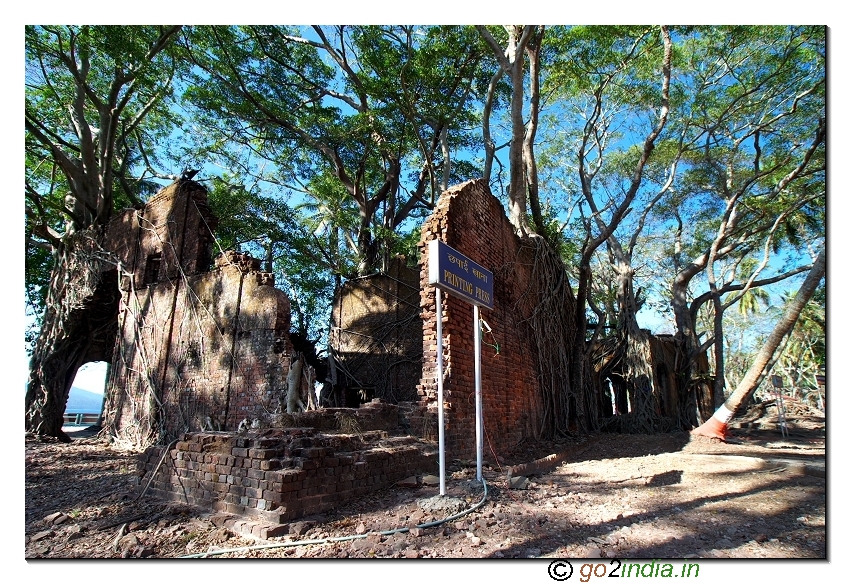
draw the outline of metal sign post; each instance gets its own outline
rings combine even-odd
[[[477,469],[476,478],[480,483],[483,478],[482,472],[483,452],[483,414],[481,380],[481,336],[479,306],[474,304],[473,312],[474,348],[475,370],[474,374],[475,380],[476,436],[476,465]]]
[[[439,453],[438,462],[440,471],[439,475],[440,481],[440,495],[444,496],[446,492],[445,481],[445,456],[444,413],[443,376],[442,306],[441,289],[436,287],[437,340],[437,375],[438,397],[438,449]]]
[[[774,374],[771,378],[772,383],[776,390],[774,393],[775,397],[775,404],[777,411],[778,420],[782,437],[787,438],[787,429],[785,415],[785,411],[783,393],[783,385],[782,378]]]
[[[428,243],[429,259],[429,283],[436,286],[437,348],[438,428],[440,479],[440,495],[445,495],[445,461],[443,383],[442,306],[441,289],[473,304],[473,331],[474,335],[475,383],[477,481],[483,481],[483,408],[481,384],[481,352],[480,307],[493,308],[493,276],[491,272],[439,240],[433,240]]]

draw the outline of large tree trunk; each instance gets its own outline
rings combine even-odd
[[[30,373],[25,400],[25,430],[41,437],[55,437],[67,443],[70,439],[62,430],[65,406],[77,371],[82,364],[96,360],[110,360],[117,330],[118,285],[116,272],[103,264],[104,255],[99,246],[100,235],[95,229],[88,229],[70,236],[56,252],[41,330],[31,358]]]
[[[526,127],[523,116],[524,96],[524,52],[529,42],[537,31],[537,27],[529,25],[512,25],[504,27],[508,34],[507,47],[503,49],[484,26],[475,26],[490,47],[502,70],[511,80],[512,91],[510,115],[511,125],[511,136],[509,152],[509,165],[510,179],[508,207],[509,219],[521,237],[531,232],[527,217],[528,195],[526,177],[527,164],[524,158],[526,153],[533,154],[525,145]],[[489,177],[493,152],[489,134],[489,109],[485,109],[484,137],[488,155],[485,176]],[[498,76],[491,80],[490,92],[494,89]],[[536,108],[536,98],[532,95],[532,108]],[[492,94],[488,94],[487,105],[491,103]],[[536,121],[536,110],[531,115]],[[538,89],[532,81],[532,89]]]
[[[679,272],[674,281],[672,288],[672,306],[676,323],[676,337],[683,356],[678,369],[678,390],[679,418],[685,429],[697,426],[701,420],[708,419],[715,407],[713,382],[703,376],[706,371],[700,370],[699,363],[703,352],[696,331],[696,319],[688,304],[688,288],[691,281],[701,270],[701,265],[691,264]],[[700,419],[696,418],[698,412]]]
[[[540,291],[546,290],[537,299],[537,306],[529,319],[530,334],[538,369],[542,423],[538,438],[549,439],[570,434],[570,419],[575,418],[582,432],[588,433],[596,428],[596,409],[593,399],[597,393],[589,394],[584,385],[575,385],[570,371],[574,370],[572,343],[576,340],[572,324],[575,320],[575,302],[562,259],[542,238],[537,236],[524,238],[533,248],[533,276]]]
[[[290,369],[287,376],[287,384],[288,388],[287,395],[287,414],[299,413],[307,409],[301,398],[300,389],[302,382],[302,377],[301,373],[303,364],[303,356],[299,353],[294,353],[291,359]]]
[[[622,364],[623,374],[633,394],[632,410],[628,416],[621,418],[624,422],[621,430],[631,433],[653,433],[663,429],[659,409],[656,403],[655,381],[648,333],[639,327],[636,316],[639,308],[633,286],[634,271],[629,262],[622,261],[617,264],[619,316],[618,329],[622,354]]]
[[[781,344],[786,335],[790,334],[802,310],[811,298],[825,273],[825,249],[821,251],[808,275],[794,298],[787,306],[781,318],[761,348],[745,376],[734,391],[706,423],[692,431],[693,435],[715,438],[725,440],[727,435],[729,422],[749,399],[769,372],[769,365],[772,361],[774,354]]]
[[[358,276],[368,275],[372,273],[376,270],[378,259],[378,247],[377,242],[372,237],[371,227],[369,225],[370,218],[365,218],[361,212],[361,226],[358,235],[357,245],[358,259]]]
[[[614,358],[618,361],[617,366],[632,398],[630,414],[613,418],[608,422],[620,431],[628,433],[652,433],[669,429],[673,426],[672,421],[665,421],[660,404],[660,397],[653,367],[653,359],[649,333],[639,327],[637,314],[641,306],[634,290],[634,269],[631,263],[631,253],[626,253],[615,236],[608,238],[608,246],[613,258],[613,265],[617,275],[617,345]]]

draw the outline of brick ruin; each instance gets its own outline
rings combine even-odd
[[[406,266],[404,257],[400,256],[390,261],[389,267],[385,272],[352,279],[345,282],[334,300],[329,344],[334,356],[334,365],[331,369],[332,381],[339,392],[346,391],[348,404],[352,406],[352,397],[361,397],[363,401],[377,398],[392,403],[417,400],[416,386],[421,373],[422,353],[422,326],[420,316],[420,289],[419,272]],[[346,404],[337,400],[336,405]]]
[[[231,251],[212,259],[216,219],[208,207],[205,188],[193,181],[178,181],[153,197],[142,210],[127,210],[110,222],[106,246],[126,269],[120,276],[118,335],[108,382],[105,416],[114,433],[139,443],[151,435],[162,441],[200,430],[235,430],[243,420],[264,419],[285,409],[286,378],[293,349],[289,336],[290,314],[288,297],[274,286],[274,275],[260,271],[260,261]],[[497,451],[503,451],[534,435],[538,420],[536,369],[523,326],[536,295],[530,272],[530,250],[522,246],[499,203],[482,181],[471,181],[447,191],[422,229],[421,246],[436,236],[495,273],[495,309],[481,313],[494,332],[484,342],[501,345],[499,354],[490,346],[484,345],[484,407],[487,432],[498,437]],[[422,254],[419,274],[404,267],[403,259],[394,261],[388,273],[348,281],[334,307],[332,344],[345,371],[337,370],[337,376],[352,375],[351,385],[373,390],[382,401],[400,404],[405,428],[421,436],[435,437],[435,334],[434,289],[427,284],[427,254]],[[448,295],[444,307],[448,453],[452,456],[468,456],[474,449],[472,307]]]
[[[485,181],[475,180],[454,187],[443,193],[433,213],[423,225],[420,243],[421,305],[423,324],[423,362],[421,382],[418,386],[418,410],[408,414],[412,425],[432,423],[436,413],[436,329],[435,288],[428,284],[427,242],[436,237],[494,273],[494,309],[481,309],[481,316],[493,331],[484,335],[482,347],[482,388],[485,437],[484,458],[513,449],[524,440],[534,440],[541,427],[540,369],[529,324],[537,303],[548,291],[534,273],[534,248],[517,236],[500,203],[491,193]],[[444,292],[443,297],[444,385],[447,456],[470,459],[475,455],[474,347],[472,305]],[[662,425],[667,429],[675,428],[680,408],[681,390],[676,376],[683,357],[676,340],[670,335],[649,336],[654,401]],[[632,385],[624,380],[624,372],[616,367],[591,381],[598,384],[596,397],[602,418],[614,417],[614,400],[620,415],[626,413],[634,399]],[[710,416],[713,411],[708,360],[704,353],[694,365],[700,376],[692,387],[701,414]],[[614,389],[606,394],[607,379]],[[499,352],[491,345],[499,343]]]
[[[141,484],[156,496],[260,521],[250,526],[248,534],[261,538],[283,534],[289,531],[276,526],[304,516],[328,511],[365,494],[386,487],[411,476],[435,472],[437,455],[434,447],[425,447],[413,436],[394,436],[383,430],[360,431],[354,434],[323,434],[313,428],[277,428],[244,435],[231,432],[195,433],[185,435],[173,449],[163,446],[149,448],[139,459],[137,473]]]
[[[289,301],[274,285],[273,275],[260,271],[258,261],[243,254],[224,253],[211,265],[213,218],[202,186],[181,181],[157,194],[142,211],[127,211],[110,225],[111,249],[129,269],[121,281],[118,340],[109,381],[108,411],[113,425],[128,434],[158,428],[160,446],[149,448],[139,461],[139,483],[156,495],[275,524],[318,512],[416,474],[436,473],[436,315],[434,287],[428,284],[427,242],[437,237],[494,273],[494,309],[481,311],[490,328],[482,343],[482,384],[486,459],[515,449],[523,441],[534,440],[541,426],[539,374],[528,322],[545,285],[533,272],[535,248],[517,237],[501,205],[483,180],[465,182],[443,193],[433,213],[421,229],[419,272],[406,272],[400,260],[389,273],[349,281],[334,306],[332,346],[340,365],[337,376],[349,375],[353,387],[372,388],[380,398],[357,409],[328,407],[236,432],[239,423],[285,409],[286,379],[292,346],[289,336]],[[472,305],[444,293],[443,311],[446,459],[475,458],[474,346]],[[664,412],[675,410],[675,391],[664,390]],[[655,343],[659,355],[670,351],[666,343]],[[671,370],[658,373],[672,382]],[[261,534],[276,532],[270,525]]]
[[[454,187],[443,193],[433,213],[423,226],[420,244],[420,292],[423,323],[423,363],[421,381],[417,387],[420,402],[432,415],[436,414],[436,300],[434,287],[428,284],[427,242],[436,237],[494,273],[494,310],[481,309],[481,317],[491,326],[492,334],[486,334],[482,346],[482,390],[485,437],[484,458],[492,458],[491,448],[498,454],[508,451],[524,440],[533,439],[540,426],[536,362],[528,341],[527,322],[539,293],[536,281],[532,276],[533,250],[523,245],[506,216],[502,205],[491,193],[485,181],[476,179]],[[447,458],[475,459],[474,354],[473,307],[464,301],[444,292],[443,310],[445,427]],[[499,343],[499,352],[491,345]]]
[[[165,249],[187,248],[206,253],[202,238],[192,235],[213,222],[200,191],[177,187],[158,194],[146,207],[141,221],[128,215],[117,224],[126,225],[125,261],[157,269],[157,278],[137,270],[121,306],[119,350],[110,378],[118,397],[112,407],[117,419],[140,419],[128,406],[145,402],[153,413],[150,385],[160,388],[161,417],[177,439],[175,448],[151,447],[139,461],[139,482],[157,495],[275,524],[328,509],[363,493],[415,474],[438,472],[433,444],[436,437],[435,336],[434,289],[427,284],[427,254],[422,254],[419,273],[405,273],[400,260],[390,273],[353,280],[335,306],[335,328],[372,339],[372,345],[358,348],[376,361],[363,357],[358,383],[385,391],[384,396],[408,397],[397,406],[376,401],[358,409],[327,408],[299,415],[299,427],[256,428],[242,434],[231,432],[242,419],[280,405],[288,363],[288,301],[251,258],[226,253],[208,273],[191,268],[204,262],[190,257],[167,269],[178,260]],[[493,332],[484,342],[501,346],[498,353],[485,343],[483,376],[485,426],[492,450],[501,454],[533,436],[538,423],[536,365],[526,342],[524,324],[536,293],[530,269],[532,251],[523,247],[499,203],[483,181],[471,181],[445,192],[422,231],[421,246],[436,236],[493,272],[496,281],[494,310],[482,312]],[[444,304],[444,320],[447,459],[474,458],[474,432],[472,307],[449,295]],[[354,368],[359,349],[339,335],[334,344],[344,366]],[[146,354],[162,355],[149,375],[141,375]],[[205,419],[216,419],[227,432],[200,431]],[[390,356],[400,362],[395,372],[386,363]],[[136,295],[135,310],[128,306],[129,291]],[[377,342],[397,350],[374,351]],[[404,433],[430,438],[426,443]]]
[[[118,315],[104,410],[104,424],[114,439],[140,447],[156,441],[139,459],[138,478],[151,494],[264,521],[261,535],[268,535],[268,526],[324,510],[412,475],[437,472],[433,445],[403,434],[398,406],[376,400],[356,409],[325,408],[286,415],[287,374],[295,347],[289,336],[290,308],[288,297],[274,286],[274,275],[261,271],[259,260],[230,250],[213,258],[215,218],[207,204],[207,191],[197,182],[180,180],[158,192],[142,209],[127,209],[108,224],[103,249],[111,259],[102,265],[109,276],[101,278],[120,292],[103,311]],[[402,269],[384,276],[370,278],[351,286],[376,295],[378,304],[361,295],[367,307],[359,312],[359,329],[379,333],[381,324],[367,314],[372,309],[391,311],[393,322],[404,321],[406,327],[394,326],[396,343],[414,347],[415,374],[400,365],[397,377],[388,377],[396,388],[407,379],[407,394],[413,393],[420,369],[421,331],[417,303],[418,287],[411,291],[411,276]],[[306,374],[301,391],[309,390]]]
[[[239,423],[285,407],[286,380],[292,348],[288,335],[290,324],[290,302],[284,293],[274,287],[274,275],[260,271],[260,261],[242,253],[227,252],[212,260],[216,219],[208,207],[206,190],[198,183],[181,180],[160,191],[140,210],[126,210],[109,224],[105,245],[126,271],[119,278],[121,296],[118,308],[118,334],[107,385],[107,399],[104,410],[105,423],[116,436],[141,445],[151,438],[163,440],[201,429],[236,429]]]

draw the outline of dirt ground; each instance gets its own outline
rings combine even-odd
[[[134,453],[112,450],[99,437],[82,434],[67,445],[26,439],[25,558],[164,558],[209,553],[217,557],[281,557],[508,558],[693,559],[718,558],[826,558],[825,418],[807,413],[789,416],[789,435],[783,438],[770,414],[742,423],[729,444],[691,438],[686,433],[655,435],[598,434],[581,443],[558,442],[529,446],[484,469],[487,498],[470,462],[455,461],[447,478],[448,498],[456,507],[437,504],[438,486],[391,487],[325,515],[305,518],[292,526],[289,535],[262,541],[233,534],[217,518],[195,508],[136,496]],[[532,475],[522,489],[508,489],[506,467],[565,451],[566,460],[547,473]],[[476,506],[483,503],[465,516],[436,526],[387,535],[380,532],[441,520],[460,510]],[[304,545],[300,541],[359,536],[366,537]],[[228,548],[243,548],[236,552],[214,554]]]

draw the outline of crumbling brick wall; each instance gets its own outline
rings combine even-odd
[[[110,223],[105,244],[121,264],[118,336],[107,386],[105,423],[115,435],[141,445],[153,439],[204,428],[235,429],[241,420],[254,418],[285,405],[286,379],[292,347],[289,341],[290,305],[285,293],[275,288],[273,274],[260,272],[259,261],[241,253],[227,252],[211,263],[215,218],[207,205],[206,190],[198,183],[181,180],[162,190],[140,210],[127,210]]]
[[[415,400],[417,383],[421,374],[422,340],[419,299],[419,271],[406,267],[403,256],[391,260],[387,273],[371,275],[347,281],[339,291],[334,301],[331,332],[329,342],[339,365],[334,382],[352,388],[366,387],[375,394],[368,396],[380,398],[392,403]]]
[[[172,450],[162,446],[149,448],[139,460],[137,470],[140,485],[157,497],[176,500],[214,510],[260,520],[268,524],[257,524],[252,534],[265,538],[287,532],[274,526],[306,515],[326,512],[363,495],[389,486],[407,477],[436,472],[436,451],[411,437],[391,437],[382,431],[342,435],[322,434],[311,428],[286,428],[242,435],[216,432],[186,434]]]
[[[533,438],[541,426],[537,369],[526,323],[539,295],[532,272],[533,252],[516,236],[500,202],[491,194],[485,180],[465,182],[445,192],[440,198],[433,214],[423,226],[420,244],[421,301],[423,324],[423,371],[418,390],[419,402],[436,415],[436,325],[435,288],[428,284],[427,242],[436,237],[494,273],[494,310],[481,309],[481,317],[492,327],[492,334],[485,334],[484,343],[499,344],[499,353],[491,346],[482,343],[482,385],[485,438],[484,455],[491,458],[491,447],[498,454],[511,449],[524,440]],[[474,346],[473,306],[447,293],[443,293],[444,387],[447,458],[473,458],[475,454]]]

